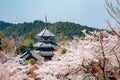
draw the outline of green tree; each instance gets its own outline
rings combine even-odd
[[[24,53],[25,52],[29,49],[32,49],[33,45],[32,47],[32,44],[35,43],[35,39],[33,34],[34,33],[30,32],[29,37],[29,39],[25,40],[21,45],[20,43],[18,50],[17,50],[19,55],[19,53]]]
[[[67,49],[66,48],[62,48],[61,53],[61,54],[65,54],[67,51]]]
[[[28,60],[28,64],[32,64],[31,65],[35,64],[35,59],[31,58],[32,59]]]
[[[35,40],[34,34],[31,32],[30,31],[29,38],[31,40]]]

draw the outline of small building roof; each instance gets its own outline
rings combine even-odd
[[[36,53],[32,51],[27,51],[29,52],[26,52],[19,57],[21,58],[25,58],[26,59],[30,56],[34,57],[36,60],[44,60],[43,57],[42,57]]]
[[[38,32],[37,37],[54,37],[56,35],[54,34],[45,27],[45,29],[43,29],[39,34]]]
[[[31,56],[37,60],[44,60],[44,58],[42,57],[47,56],[53,56],[54,55],[52,51],[30,51],[26,52],[19,57],[22,58],[26,59],[30,57]]]
[[[53,47],[58,46],[57,43],[53,42],[38,42],[32,45],[35,47]]]

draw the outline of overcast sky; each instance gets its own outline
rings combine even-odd
[[[104,0],[0,0],[0,20],[8,22],[17,23],[27,22],[31,22],[35,20],[44,20],[45,15],[47,14],[48,19],[48,23],[49,22],[66,21],[78,23],[82,25],[87,25],[91,27],[101,28],[101,27],[103,28],[106,24],[105,20],[110,18],[105,8],[105,4]]]

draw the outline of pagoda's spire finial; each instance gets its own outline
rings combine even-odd
[[[45,28],[47,28],[47,15],[45,15]]]

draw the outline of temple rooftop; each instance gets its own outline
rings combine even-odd
[[[36,35],[39,37],[54,37],[56,35],[54,34],[46,28],[44,28],[41,32]]]
[[[35,47],[52,47],[59,46],[54,42],[38,42],[32,45]]]

